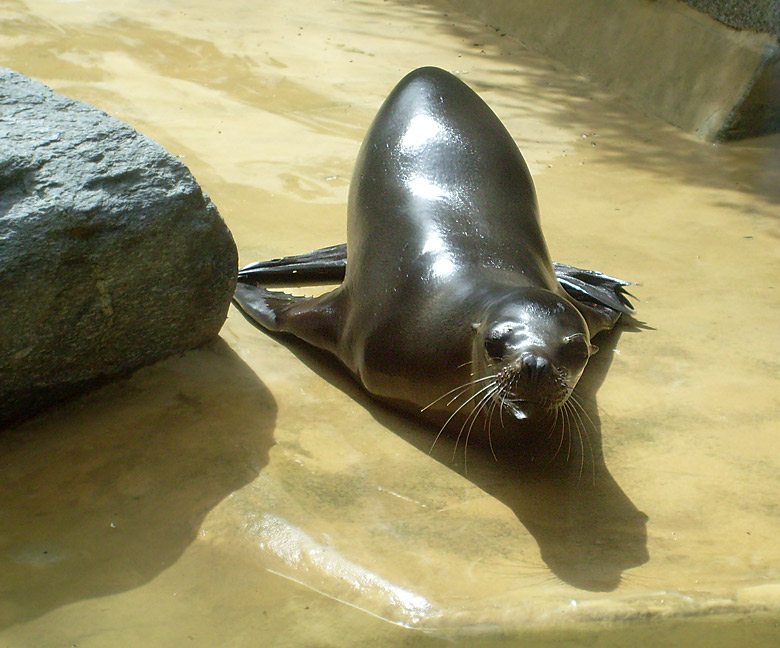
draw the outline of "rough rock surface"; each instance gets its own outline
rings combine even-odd
[[[88,105],[54,94],[49,88],[18,73],[0,68],[0,424],[21,417],[111,377],[121,375],[174,353],[199,346],[215,336],[223,324],[235,283],[238,253],[230,233],[213,204],[179,160],[129,126]]]
[[[780,0],[683,0],[688,4],[702,12],[706,13],[722,23],[738,29],[747,29],[780,35]]]

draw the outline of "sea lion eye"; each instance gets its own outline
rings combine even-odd
[[[579,333],[566,337],[563,341],[564,344],[561,353],[573,361],[586,362],[592,353],[595,353],[596,348],[591,346],[587,338],[584,334]]]
[[[488,354],[491,358],[498,360],[502,359],[506,353],[508,340],[513,331],[512,327],[504,326],[500,326],[490,330],[485,339],[485,347]]]

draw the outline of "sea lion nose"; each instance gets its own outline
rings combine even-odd
[[[550,368],[550,361],[542,355],[531,352],[526,352],[521,355],[520,362],[520,370],[531,378],[536,378],[548,372]]]

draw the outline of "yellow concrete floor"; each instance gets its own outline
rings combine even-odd
[[[363,134],[382,100],[403,75],[419,65],[437,65],[455,72],[483,96],[514,135],[535,177],[548,244],[554,259],[635,280],[640,324],[605,340],[582,389],[595,398],[587,446],[598,461],[581,461],[583,450],[573,443],[570,475],[500,467],[478,450],[441,442],[429,453],[435,433],[370,402],[342,373],[301,348],[289,348],[259,332],[232,308],[220,340],[205,348],[158,364],[0,435],[0,646],[343,646],[514,645],[521,634],[525,645],[643,645],[772,645],[780,636],[780,336],[778,332],[780,201],[780,139],[773,137],[722,146],[705,144],[629,107],[501,32],[449,10],[447,1],[311,0],[307,2],[5,0],[0,7],[0,62],[124,120],[183,158],[219,208],[238,242],[242,263],[345,241],[345,202],[351,170]]]

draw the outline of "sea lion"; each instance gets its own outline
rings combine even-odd
[[[442,69],[427,67],[410,72],[387,97],[368,131],[357,160],[349,192],[347,244],[302,255],[253,264],[241,270],[234,300],[243,312],[267,331],[290,334],[337,357],[370,394],[402,410],[445,425],[459,417],[473,429],[476,418],[483,417],[488,438],[494,414],[504,432],[511,436],[528,423],[557,415],[571,394],[594,348],[591,337],[615,324],[621,313],[632,312],[624,288],[629,283],[600,273],[552,263],[539,224],[536,195],[530,173],[513,139],[490,108],[462,81]],[[260,287],[275,284],[303,284],[344,280],[336,289],[316,298],[297,297]]]

